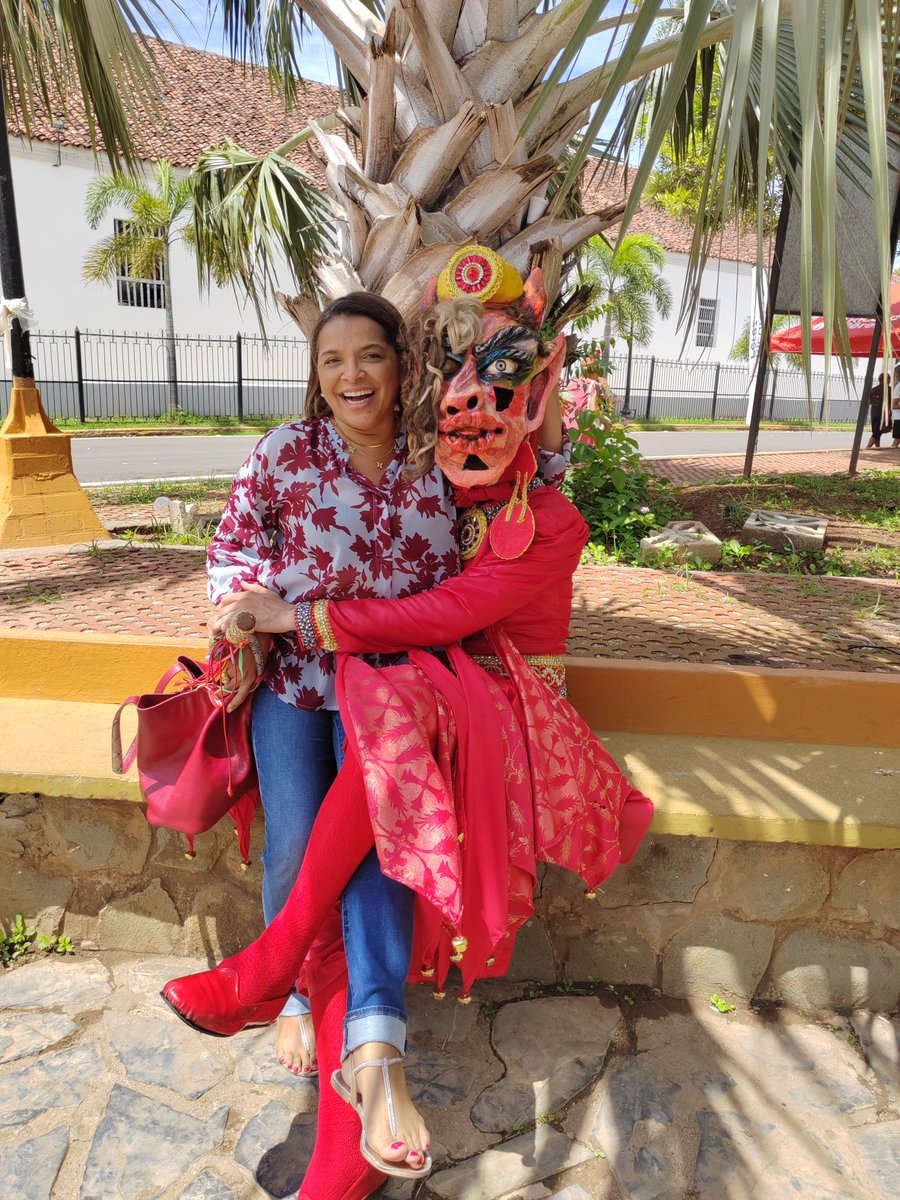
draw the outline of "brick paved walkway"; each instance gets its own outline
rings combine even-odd
[[[581,657],[606,657],[900,672],[900,584],[885,580],[786,577],[746,573],[684,574],[637,568],[584,566],[576,573],[570,652]],[[203,555],[197,551],[117,547],[97,551],[0,553],[0,625],[11,628],[197,637],[205,628],[205,572]]]
[[[740,477],[743,471],[744,454],[707,456],[656,458],[646,460],[652,470],[677,485],[699,483],[722,477]],[[755,475],[780,475],[797,473],[829,475],[846,472],[850,456],[849,445],[847,450],[765,453],[756,454],[753,469]],[[900,450],[885,449],[860,452],[859,465],[860,471],[900,469]]]

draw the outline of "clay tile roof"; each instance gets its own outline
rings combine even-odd
[[[689,255],[694,228],[690,222],[673,216],[662,209],[644,203],[638,208],[629,225],[629,232],[652,234],[667,252]],[[593,211],[622,200],[627,196],[629,178],[634,176],[634,168],[598,163],[597,159],[589,159],[586,165],[582,195],[585,211]],[[729,222],[715,238],[711,254],[718,259],[754,264],[756,260],[756,236],[753,227],[743,230],[734,222]],[[618,225],[605,229],[604,235],[613,242],[618,234]]]
[[[266,69],[236,63],[224,56],[171,43],[154,42],[162,74],[163,108],[158,118],[137,131],[135,139],[141,157],[149,161],[165,158],[184,169],[193,165],[202,151],[211,145],[221,145],[227,137],[255,154],[271,150],[304,127],[310,117],[314,119],[334,112],[340,104],[339,91],[325,84],[309,81],[300,87],[294,111],[289,115],[279,97],[271,92]],[[83,108],[74,102],[66,115],[66,127],[59,137],[64,146],[90,148],[88,127]],[[312,175],[320,186],[325,180],[319,160],[305,146],[290,156]],[[55,113],[40,113],[33,122],[33,138],[55,144],[57,135],[51,124]],[[21,134],[21,124],[12,112],[7,123],[11,134]]]

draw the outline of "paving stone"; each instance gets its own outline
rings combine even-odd
[[[100,911],[98,922],[98,939],[102,950],[129,950],[139,946],[144,953],[170,954],[182,941],[181,920],[172,898],[157,878],[153,880],[144,890],[112,901]]]
[[[775,953],[772,963],[768,998],[781,1000],[797,1009],[893,1011],[896,1007],[900,981],[900,951],[885,942],[870,942],[832,934],[825,930],[805,928],[789,935]]]
[[[27,925],[35,925],[37,936],[52,936],[58,932],[67,904],[74,890],[74,880],[70,878],[55,878],[36,871],[18,859],[4,856],[0,864],[0,911],[4,916],[21,912]]]
[[[139,875],[146,861],[151,841],[150,828],[137,806],[126,806],[112,801],[84,800],[72,798],[44,797],[44,805],[48,844],[55,855],[73,875],[110,869]]]
[[[745,1193],[751,1192],[761,1173],[765,1172],[766,1164],[759,1152],[761,1148],[760,1132],[771,1133],[776,1127],[771,1123],[760,1125],[741,1113],[700,1111],[696,1114],[701,1136],[693,1185],[703,1198],[734,1194],[736,1184]]]
[[[191,958],[179,956],[154,956],[146,959],[128,961],[112,967],[113,980],[116,988],[126,990],[133,993],[142,1006],[148,1006],[167,1013],[172,1013],[160,994],[165,983],[174,978],[208,969],[212,963],[206,958]]]
[[[540,921],[532,919],[524,924],[519,931],[506,977],[513,981],[556,981],[557,969],[549,937],[545,925]]]
[[[791,552],[805,552],[823,549],[827,524],[827,519],[761,509],[752,511],[743,527],[744,540],[748,542],[758,542],[776,549]]]
[[[774,942],[774,929],[765,925],[735,921],[719,914],[709,914],[698,919],[675,934],[664,949],[662,971],[662,989],[665,994],[677,997],[705,998],[716,992],[742,998],[752,998],[769,962]]]
[[[847,865],[841,873],[834,891],[831,902],[836,909],[845,910],[841,915],[854,916],[861,920],[883,925],[893,929],[900,928],[900,889],[896,886],[900,872],[900,856],[894,849],[861,854]]]
[[[657,953],[637,932],[626,925],[610,922],[610,927],[572,939],[565,963],[566,977],[575,980],[593,979],[614,983],[656,985],[658,970]]]
[[[900,1175],[900,1124],[896,1120],[862,1127],[853,1131],[853,1137],[861,1156],[869,1183],[871,1200],[896,1200]]]
[[[592,1200],[591,1196],[584,1188],[577,1184],[573,1184],[559,1191],[552,1193],[551,1200]]]
[[[79,1200],[149,1200],[174,1184],[193,1162],[221,1145],[228,1114],[228,1107],[222,1107],[206,1120],[195,1118],[117,1084],[112,1089],[103,1117],[94,1135],[82,1180]]]
[[[50,1200],[52,1190],[69,1145],[69,1132],[67,1127],[62,1126],[33,1139],[19,1142],[7,1149],[0,1149],[0,1192],[12,1200]]]
[[[859,1039],[867,1061],[876,1075],[887,1088],[892,1103],[900,1103],[900,1017],[890,1018],[885,1015],[858,1011],[850,1017],[850,1022]]]
[[[94,1046],[77,1046],[40,1059],[32,1064],[0,1076],[0,1127],[22,1125],[48,1110],[77,1105],[101,1085],[107,1073]]]
[[[430,1176],[428,1189],[447,1200],[491,1200],[544,1179],[550,1178],[593,1157],[591,1150],[547,1125],[537,1125],[533,1131],[505,1142],[464,1163]]]
[[[647,561],[663,554],[670,563],[689,563],[696,559],[713,564],[720,562],[722,554],[722,542],[700,521],[672,521],[663,528],[640,540],[640,558]]]
[[[405,1065],[406,1077],[412,1099],[418,1104],[429,1105],[446,1110],[458,1107],[465,1101],[476,1075],[476,1064],[470,1059],[445,1051],[425,1050],[411,1047]]]
[[[5,1021],[5,1027],[0,1029],[0,1064],[13,1061],[45,1050],[69,1036],[78,1027],[62,1014],[46,1013],[18,1013],[13,1020]]]
[[[237,1194],[229,1185],[213,1172],[205,1169],[181,1194],[178,1200],[238,1200]]]
[[[828,873],[818,857],[818,847],[785,844],[759,844],[741,842],[733,844],[719,885],[724,910],[751,921],[776,921],[818,914],[828,894],[831,885]]]
[[[184,922],[183,947],[185,953],[196,956],[211,955],[217,962],[241,949],[262,932],[263,922],[258,890],[252,895],[235,884],[219,881],[205,885],[195,896],[191,913]]]
[[[234,1159],[249,1171],[262,1189],[270,1196],[279,1198],[291,1196],[297,1192],[310,1159],[315,1139],[315,1115],[298,1114],[278,1101],[271,1101],[259,1114],[247,1123],[234,1150]]]
[[[131,1079],[167,1088],[188,1099],[197,1099],[228,1075],[231,1064],[229,1057],[217,1054],[209,1047],[210,1039],[204,1038],[174,1017],[150,1012],[138,1014],[106,1012],[104,1022],[111,1045]]]
[[[584,901],[584,919],[595,927],[605,928],[612,921],[606,909],[623,906],[692,901],[705,883],[716,852],[716,840],[704,838],[650,835],[645,838],[628,867],[617,871],[597,889],[598,902]]]
[[[506,1077],[486,1088],[472,1109],[472,1122],[485,1132],[501,1132],[557,1110],[596,1078],[600,1072],[613,1034],[621,1019],[618,1009],[606,1008],[594,997],[565,997],[521,1002],[504,1006],[495,1019],[492,1038],[495,1051],[506,1065]]]
[[[70,1017],[101,1007],[112,991],[108,973],[101,964],[93,962],[67,962],[58,956],[36,961],[14,971],[0,974],[0,1008],[41,1009],[62,1008]]]
[[[430,1039],[443,1045],[467,1044],[478,1020],[480,1007],[477,1002],[465,1006],[455,1002],[434,1000],[430,986],[411,986],[406,989],[406,1003],[410,1032],[410,1039],[414,1043]]]

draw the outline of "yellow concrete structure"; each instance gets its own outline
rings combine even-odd
[[[9,412],[0,432],[0,549],[55,545],[67,545],[109,538],[109,534],[101,523],[73,472],[70,437],[56,428],[45,414],[34,380],[15,377],[13,383]]]

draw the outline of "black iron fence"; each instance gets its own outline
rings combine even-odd
[[[87,423],[112,418],[160,419],[170,413],[166,344],[163,335],[80,330],[71,332],[38,332],[32,335],[37,380],[48,415]],[[177,409],[186,414],[223,419],[287,419],[303,411],[309,368],[308,344],[300,339],[238,334],[232,337],[176,336]],[[649,419],[744,420],[751,389],[746,363],[690,362],[634,355],[629,374],[626,357],[615,357],[609,383],[631,416]],[[812,399],[808,399],[805,376],[796,370],[772,369],[767,377],[763,417],[776,420],[855,421],[859,401],[840,373],[831,374],[826,404],[824,375],[812,375]],[[2,379],[4,411],[8,405],[10,382],[8,374]]]
[[[68,419],[87,423],[112,418],[162,419],[171,411],[164,335],[78,330],[71,332],[36,332],[31,337],[36,373],[44,407],[52,419]],[[177,407],[182,413],[215,418],[289,418],[302,412],[308,375],[308,345],[303,340],[238,334],[232,337],[176,336]],[[10,383],[8,372],[3,380],[3,400],[8,407]]]
[[[633,356],[629,378],[627,357],[613,357],[610,383],[616,396],[635,419],[702,418],[713,420],[744,420],[753,390],[746,362],[692,362]],[[762,415],[764,419],[791,421],[826,421],[855,422],[859,406],[858,391],[838,372],[831,373],[826,394],[824,373],[812,373],[809,395],[805,376],[801,371],[772,367],[767,374]]]

